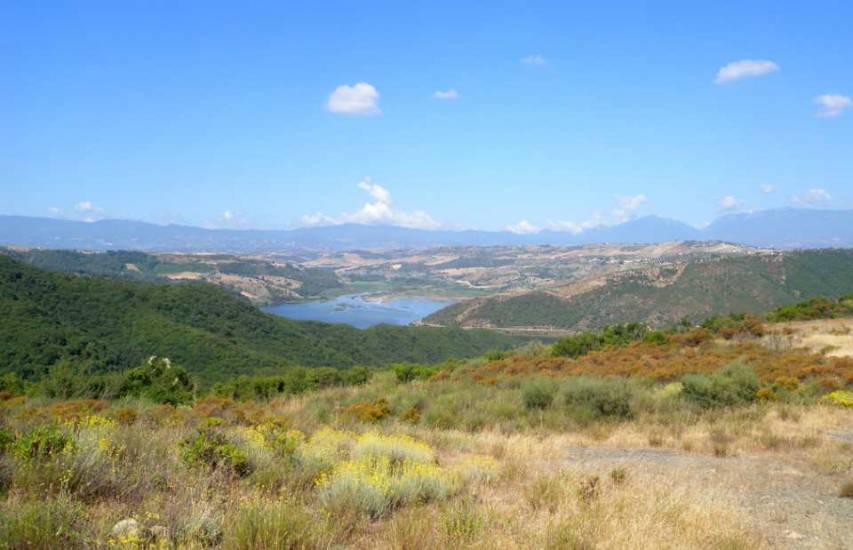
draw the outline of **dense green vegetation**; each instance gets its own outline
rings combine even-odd
[[[5,257],[0,259],[0,372],[15,372],[25,379],[40,378],[56,366],[65,364],[95,374],[136,367],[152,355],[164,356],[185,367],[203,382],[219,381],[242,374],[276,374],[291,365],[345,367],[360,365],[382,365],[396,362],[435,363],[451,357],[472,357],[491,349],[510,347],[516,340],[493,332],[427,327],[400,327],[383,325],[362,331],[349,326],[288,320],[263,313],[250,304],[214,286],[202,283],[167,284],[75,276],[43,271]]]
[[[457,303],[428,317],[427,322],[445,325],[474,325],[486,323],[496,327],[541,326],[575,330],[596,329],[619,323],[643,323],[654,327],[670,325],[684,318],[696,323],[710,316],[734,313],[761,313],[786,304],[821,295],[834,298],[853,292],[853,249],[827,249],[802,251],[771,255],[754,255],[688,263],[682,273],[658,273],[636,272],[614,278],[604,286],[566,299],[547,292],[537,291],[509,297],[495,297]]]

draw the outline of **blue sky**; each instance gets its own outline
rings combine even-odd
[[[312,223],[359,221],[430,227],[535,230],[549,227],[570,230],[652,213],[702,225],[724,212],[785,206],[853,208],[853,2],[745,2],[726,8],[689,2],[578,3],[558,2],[23,2],[5,2],[0,27],[0,213],[90,219],[109,217],[227,227],[285,228]]]

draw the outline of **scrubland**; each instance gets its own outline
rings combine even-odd
[[[176,406],[139,398],[58,400],[6,391],[0,402],[0,547],[11,548],[754,548],[789,547],[844,548],[853,538],[853,368],[849,359],[798,349],[793,332],[768,340],[773,330],[708,335],[698,330],[601,348],[574,357],[555,357],[552,349],[536,345],[467,362],[432,366],[404,365],[375,372],[365,383],[256,400],[249,379]]]

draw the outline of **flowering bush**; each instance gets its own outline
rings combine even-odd
[[[452,493],[455,485],[452,475],[434,464],[415,462],[408,460],[395,464],[388,456],[376,455],[365,455],[360,458],[339,463],[331,472],[322,474],[316,481],[321,501],[328,507],[333,509],[350,508],[374,517],[379,517],[398,506],[416,502],[426,502],[447,497]]]
[[[358,438],[352,452],[353,459],[372,458],[387,458],[393,465],[405,462],[426,464],[435,462],[435,452],[429,445],[404,435],[396,435],[386,436],[373,432],[368,432]]]
[[[839,390],[827,394],[822,397],[820,401],[833,405],[837,405],[837,406],[853,408],[853,392],[849,391]]]

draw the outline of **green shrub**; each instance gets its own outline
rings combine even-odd
[[[586,332],[579,334],[565,337],[553,345],[551,353],[555,356],[562,356],[576,358],[607,346],[625,346],[632,342],[643,339],[649,330],[646,326],[638,323],[609,325],[598,332]]]
[[[93,541],[84,519],[84,511],[81,505],[74,502],[65,497],[59,497],[55,499],[28,502],[10,509],[0,509],[0,547],[13,549],[40,549],[57,548],[70,549],[91,547]]]
[[[541,378],[527,383],[522,388],[522,399],[527,410],[541,410],[549,408],[552,404],[557,390],[557,384],[552,380]]]
[[[610,379],[587,377],[577,377],[570,380],[564,391],[564,399],[571,415],[577,420],[591,420],[604,417],[623,418],[630,418],[633,414],[632,402],[635,395],[635,386],[625,379]]]
[[[143,365],[129,370],[124,373],[117,392],[117,397],[134,396],[147,398],[155,402],[176,405],[188,403],[192,400],[194,387],[189,375],[183,368],[172,365],[170,359],[151,356]]]
[[[0,425],[0,455],[4,454],[14,441],[14,436],[12,432],[8,429]]]
[[[396,376],[398,382],[403,383],[409,382],[417,379],[420,380],[425,380],[437,373],[441,369],[437,366],[433,366],[405,363],[400,363],[392,366],[392,369]]]
[[[739,364],[733,364],[712,375],[696,374],[685,375],[682,379],[682,394],[685,399],[706,408],[742,404],[754,401],[759,388],[759,381],[754,371],[750,366]]]
[[[59,454],[73,445],[71,438],[57,426],[52,424],[42,424],[19,436],[12,446],[12,454],[21,460],[35,460],[45,458]]]
[[[313,546],[311,539],[313,520],[307,512],[294,501],[285,500],[272,502],[249,502],[239,510],[233,523],[226,531],[223,547],[238,550],[263,550],[300,548]]]
[[[226,469],[240,476],[245,476],[251,473],[253,468],[245,451],[230,441],[220,432],[213,427],[209,427],[200,430],[194,435],[186,438],[179,444],[182,461],[191,466],[206,466],[213,469]]]

